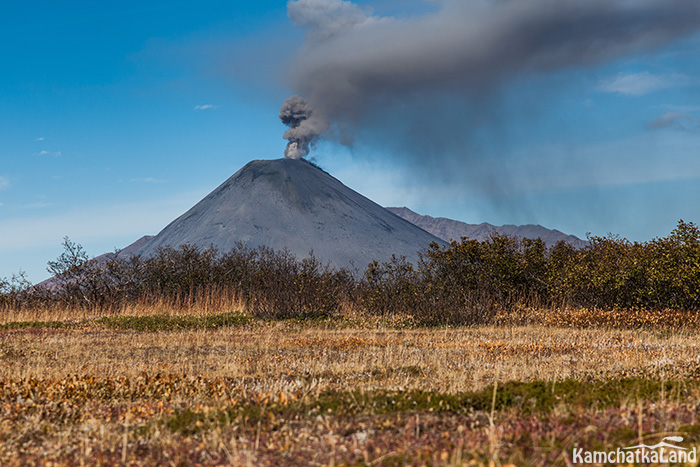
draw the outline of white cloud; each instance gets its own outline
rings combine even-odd
[[[35,154],[35,156],[52,156],[57,157],[62,155],[61,151],[52,152],[52,151],[43,150]]]
[[[640,73],[626,74],[621,73],[614,77],[604,80],[600,84],[599,89],[604,92],[622,94],[628,96],[641,96],[664,89],[672,87],[681,86],[689,84],[689,78],[685,75],[680,74],[666,75],[655,75],[645,71]]]
[[[43,141],[46,139],[43,137],[38,137],[37,136],[36,141]]]
[[[205,104],[201,105],[196,105],[194,108],[194,110],[205,110],[216,109],[218,106],[210,104]]]
[[[10,186],[9,180],[5,177],[0,176],[0,190],[2,190]]]
[[[653,129],[670,128],[674,128],[688,131],[698,127],[698,123],[692,115],[687,113],[673,112],[667,112],[667,113],[659,116],[651,123],[649,124],[649,128]]]

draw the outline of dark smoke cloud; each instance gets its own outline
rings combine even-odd
[[[295,25],[306,29],[306,39],[289,72],[290,85],[302,98],[289,98],[282,109],[290,128],[284,136],[290,140],[287,157],[303,157],[319,137],[347,139],[387,116],[404,124],[393,125],[407,128],[417,147],[433,147],[435,142],[428,128],[423,132],[420,122],[428,119],[441,136],[455,132],[454,112],[436,113],[426,116],[411,111],[415,103],[438,97],[433,103],[451,96],[466,102],[496,90],[505,82],[530,74],[554,72],[571,68],[597,65],[632,54],[653,50],[698,30],[700,26],[700,2],[696,0],[442,0],[436,2],[437,12],[406,18],[380,17],[349,1],[337,0],[297,0],[288,2],[288,14]]]
[[[289,141],[285,150],[285,157],[293,159],[299,159],[306,156],[315,142],[326,129],[328,125],[328,119],[321,117],[319,113],[315,112],[311,104],[299,96],[292,96],[285,100],[280,112],[279,117],[283,124],[289,126],[289,129],[284,133],[283,137]]]

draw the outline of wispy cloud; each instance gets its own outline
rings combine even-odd
[[[57,157],[62,155],[61,151],[51,151],[43,150],[34,154],[37,156],[52,156]]]
[[[146,177],[144,178],[132,178],[129,182],[136,183],[163,183],[166,181],[159,179],[157,179],[153,177]]]
[[[673,128],[688,131],[699,128],[699,123],[693,115],[687,113],[673,112],[668,112],[659,116],[647,126],[651,129]]]
[[[20,248],[33,248],[60,243],[60,239],[66,235],[79,241],[93,241],[127,235],[136,238],[145,234],[156,233],[173,219],[181,214],[206,194],[206,190],[182,193],[172,198],[115,205],[81,206],[69,211],[58,213],[36,210],[35,215],[30,217],[22,216],[0,224],[0,252]],[[103,253],[97,250],[96,254]]]
[[[0,190],[2,190],[10,186],[9,180],[5,177],[0,176]]]
[[[627,74],[621,73],[611,78],[601,81],[599,88],[601,91],[609,93],[616,93],[628,96],[640,96],[652,93],[660,90],[678,86],[683,86],[689,84],[690,80],[688,76],[682,74],[662,75],[656,75],[646,72]]]
[[[38,137],[34,140],[39,141],[43,141],[46,139],[43,137]]]
[[[201,105],[196,105],[194,108],[194,110],[200,111],[205,110],[212,110],[217,108],[218,107],[217,105],[207,104],[203,104]]]

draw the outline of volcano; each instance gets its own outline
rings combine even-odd
[[[161,247],[189,244],[205,248],[212,246],[223,252],[230,251],[238,241],[251,248],[266,246],[278,250],[287,249],[299,258],[307,257],[311,253],[323,263],[335,267],[363,268],[373,260],[386,261],[394,254],[415,263],[419,250],[425,249],[432,241],[441,244],[445,242],[349,188],[323,170],[304,160],[285,159],[257,160],[247,164],[188,211],[168,225],[157,235],[146,242],[136,253],[146,257],[152,255]]]

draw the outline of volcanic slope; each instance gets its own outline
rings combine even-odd
[[[300,258],[307,257],[311,250],[316,258],[335,267],[349,267],[361,270],[373,260],[386,261],[393,254],[405,256],[408,260],[415,263],[418,251],[424,249],[432,242],[443,244],[441,240],[347,187],[326,172],[303,160],[279,159],[251,161],[187,212],[172,222],[137,252],[144,256],[152,255],[158,247],[192,244],[205,248],[212,245],[223,252],[231,250],[238,241],[251,248],[263,245],[278,250],[287,249]]]

